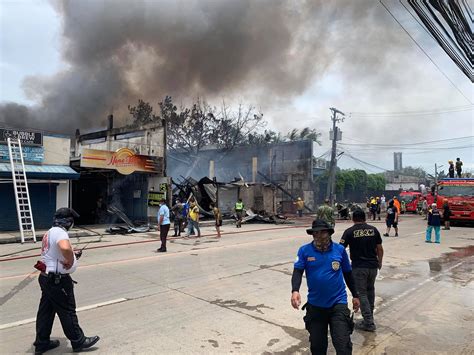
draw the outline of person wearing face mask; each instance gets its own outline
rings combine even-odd
[[[332,241],[331,236],[334,232],[333,227],[327,222],[321,219],[315,219],[312,224],[312,228],[306,230],[308,234],[313,236],[313,241],[300,247],[297,256],[292,277],[292,290],[291,303],[294,309],[299,309],[301,302],[301,297],[299,291],[302,280],[303,272],[306,276],[308,289],[307,303],[301,308],[307,310],[304,319],[305,327],[309,333],[310,348],[312,354],[327,354],[328,340],[327,336],[329,327],[333,344],[337,354],[352,354],[352,345],[350,337],[353,331],[354,323],[347,302],[346,283],[353,297],[352,303],[354,312],[357,312],[360,306],[359,297],[357,293],[348,256],[343,246]]]
[[[73,351],[78,352],[91,347],[99,341],[99,336],[86,337],[79,325],[76,310],[73,281],[70,275],[77,269],[77,258],[81,256],[81,251],[75,253],[70,242],[68,232],[74,224],[74,219],[80,216],[71,208],[60,208],[55,212],[53,225],[43,237],[42,241],[41,258],[44,269],[38,278],[42,293],[36,319],[36,327],[35,354],[41,354],[60,345],[59,340],[51,340],[50,336],[56,313],[60,320],[65,335],[71,342]]]

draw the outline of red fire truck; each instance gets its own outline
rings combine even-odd
[[[447,178],[439,181],[438,186],[438,192],[437,205],[438,209],[442,210],[444,202],[448,202],[450,208],[452,213],[451,218],[452,221],[465,221],[474,222],[474,178],[463,178],[457,179]]]
[[[417,213],[417,210],[419,202],[422,196],[421,192],[417,191],[402,191],[399,195],[400,202],[402,206],[402,213],[407,212]]]

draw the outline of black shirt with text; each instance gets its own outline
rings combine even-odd
[[[355,224],[344,232],[340,242],[345,247],[349,246],[351,259],[353,268],[378,268],[378,261],[376,249],[377,244],[382,244],[382,239],[378,230],[373,226],[364,223],[362,224]]]

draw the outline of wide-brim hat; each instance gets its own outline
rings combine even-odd
[[[311,235],[315,232],[319,231],[328,230],[332,236],[333,232],[334,234],[334,230],[332,226],[324,220],[320,219],[315,219],[312,223],[312,227],[306,230],[307,234]]]

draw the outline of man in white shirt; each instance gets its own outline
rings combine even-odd
[[[160,210],[159,208],[157,219],[158,217],[158,229],[160,233],[161,247],[156,251],[159,252],[165,252],[167,251],[166,246],[167,237],[170,227],[170,212],[165,200],[163,198],[160,202]]]
[[[85,337],[79,325],[76,313],[76,306],[74,294],[73,281],[70,275],[76,270],[78,257],[80,257],[81,251],[75,254],[71,245],[67,231],[71,229],[74,224],[74,218],[80,217],[72,208],[59,208],[54,215],[53,225],[43,237],[41,253],[42,261],[45,265],[45,271],[40,273],[39,282],[42,293],[36,320],[36,327],[35,354],[41,354],[59,346],[59,340],[49,340],[56,313],[60,319],[63,330],[66,336],[70,341],[74,351],[78,352],[91,347],[98,342],[99,336]]]

